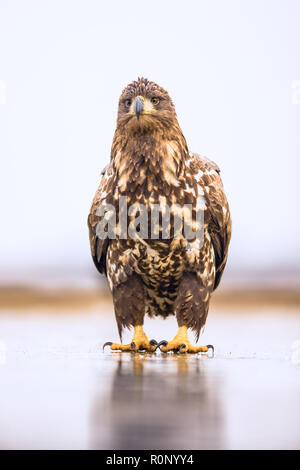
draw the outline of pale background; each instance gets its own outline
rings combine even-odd
[[[100,171],[108,163],[115,124],[118,99],[123,87],[141,75],[157,82],[168,90],[175,103],[179,120],[191,150],[208,156],[220,165],[233,216],[233,236],[227,273],[267,271],[274,275],[288,273],[292,280],[300,265],[298,204],[299,200],[300,102],[300,1],[271,0],[247,1],[130,1],[0,1],[0,153],[1,157],[0,188],[1,212],[0,277],[7,281],[38,279],[52,272],[61,272],[65,276],[94,276],[95,272],[90,259],[86,220],[92,198],[99,182]]]
[[[0,449],[246,449],[300,449],[300,252],[299,248],[300,66],[300,0],[196,0],[111,1],[0,0],[0,323]],[[178,117],[191,150],[204,154],[219,163],[232,212],[233,234],[228,264],[221,285],[213,296],[201,343],[215,345],[214,360],[204,355],[174,354],[114,353],[101,347],[107,341],[119,341],[112,302],[91,260],[86,221],[91,201],[98,185],[102,168],[108,163],[115,125],[118,99],[125,85],[143,75],[165,87],[175,102]],[[174,317],[166,319],[146,319],[145,330],[149,338],[170,340],[177,331]],[[132,334],[127,330],[123,342],[131,343]]]

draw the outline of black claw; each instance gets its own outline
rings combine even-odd
[[[186,346],[183,342],[183,345],[182,343],[178,349],[179,354],[180,353],[182,349],[186,348]]]
[[[137,350],[136,346],[134,342],[131,342],[131,345],[130,345],[132,349],[136,352]]]
[[[152,339],[150,341],[150,345],[153,346],[158,344],[156,340]]]
[[[106,342],[103,346],[103,352],[105,348],[107,346],[110,346],[114,343],[110,342]]]
[[[212,345],[207,345],[205,346],[209,349],[207,350],[211,349],[212,351],[211,357],[214,357],[214,346]]]
[[[166,346],[168,345],[168,341],[164,340],[161,341],[157,344],[157,348],[155,349],[159,348],[160,350],[160,346]]]

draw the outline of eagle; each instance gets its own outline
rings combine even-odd
[[[174,104],[167,91],[157,84],[142,77],[128,85],[120,95],[116,128],[112,144],[110,161],[101,174],[100,184],[93,200],[88,218],[89,235],[92,258],[98,271],[107,277],[113,299],[115,315],[121,343],[108,342],[104,344],[114,351],[143,351],[154,352],[158,347],[163,352],[195,353],[208,352],[212,345],[199,346],[191,344],[188,334],[189,329],[195,333],[196,344],[207,318],[211,294],[219,285],[227,260],[232,227],[229,207],[224,191],[219,168],[213,161],[190,151],[178,122]],[[145,314],[151,317],[175,315],[179,330],[173,339],[157,341],[148,339],[143,328]],[[176,216],[186,215],[185,206],[190,208],[189,226],[194,234],[201,225],[201,235],[189,237],[175,229]],[[134,327],[134,334],[130,344],[122,344],[122,329]],[[154,207],[161,209],[151,232],[150,216]],[[201,224],[194,222],[196,212],[202,213]],[[168,207],[169,223],[162,223]],[[132,229],[133,236],[128,236],[130,224]]]

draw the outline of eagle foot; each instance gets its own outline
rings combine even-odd
[[[158,346],[157,341],[153,339],[149,341],[146,335],[143,330],[143,328],[141,325],[134,327],[134,336],[131,343],[126,345],[115,343],[110,342],[106,342],[103,346],[103,351],[106,346],[110,346],[111,351],[137,352],[145,351],[150,352],[155,352]]]
[[[162,352],[166,353],[171,351],[177,353],[195,353],[193,354],[200,353],[206,353],[210,350],[212,351],[211,356],[212,358],[214,355],[214,348],[212,345],[198,346],[194,346],[189,343],[187,344],[180,342],[176,342],[176,344],[173,340],[169,342],[165,341],[161,341],[157,346]]]
[[[187,326],[178,327],[180,328],[176,336],[169,342],[165,340],[159,342],[157,346],[162,352],[166,353],[170,351],[180,353],[207,353],[211,349],[211,356],[214,357],[214,348],[212,345],[198,346],[193,346],[190,342],[187,333]]]

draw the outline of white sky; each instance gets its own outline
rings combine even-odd
[[[150,1],[8,1],[0,0],[0,176],[1,220],[0,270],[24,270],[42,266],[71,268],[91,266],[86,220],[90,204],[97,187],[101,170],[108,161],[115,124],[118,98],[124,86],[139,76],[145,76],[166,88],[174,100],[179,120],[191,150],[207,156],[219,163],[233,216],[233,236],[230,255],[230,267],[252,269],[293,265],[300,266],[299,231],[300,84],[300,2],[288,0]]]

